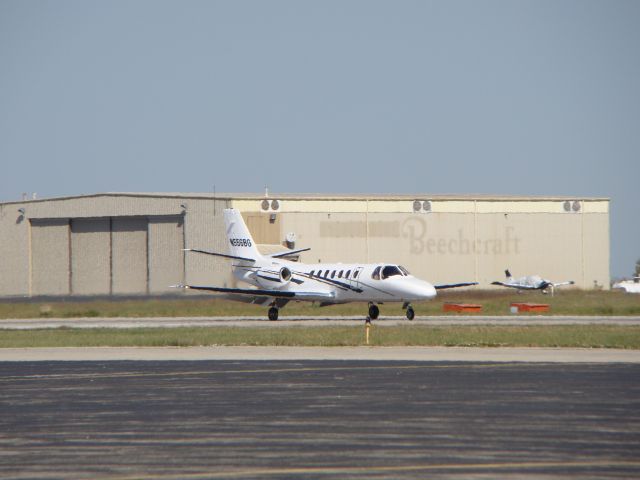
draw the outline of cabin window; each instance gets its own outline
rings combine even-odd
[[[376,280],[380,280],[380,273],[381,267],[379,266],[375,268],[372,274],[372,279]]]
[[[399,268],[397,266],[393,265],[388,265],[388,266],[383,267],[381,276],[383,280],[384,279],[394,276],[401,276],[403,275]]]
[[[350,276],[351,272],[352,271],[348,270],[345,275],[346,276],[344,277],[348,279]]]
[[[326,270],[324,274],[324,278],[328,278],[329,274],[330,271],[328,270]]]
[[[341,270],[340,272],[339,270],[338,277],[338,278],[342,278],[343,274],[343,270]]]
[[[357,271],[356,269],[353,273],[353,278],[356,279],[358,277],[359,273],[358,269]]]
[[[332,271],[331,274],[331,275],[332,280],[335,276],[336,271]]]
[[[314,273],[314,270],[312,270],[309,275],[311,276],[309,277],[313,277]]]

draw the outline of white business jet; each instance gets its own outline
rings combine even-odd
[[[537,275],[533,275],[524,277],[516,278],[518,279],[513,278],[509,270],[505,270],[506,282],[495,281],[491,284],[505,287],[514,288],[518,290],[541,290],[545,295],[549,289],[553,295],[555,287],[566,285],[571,285],[575,283],[574,281],[554,282],[544,279]]]
[[[386,302],[402,302],[408,319],[412,320],[415,315],[411,302],[433,299],[438,289],[476,285],[476,282],[442,285],[434,285],[411,275],[404,267],[394,264],[308,264],[293,262],[284,258],[310,249],[288,250],[284,252],[268,255],[260,254],[240,213],[234,209],[224,209],[224,218],[229,247],[229,254],[190,248],[186,251],[227,258],[233,260],[232,268],[234,276],[240,281],[250,284],[254,288],[234,288],[188,285],[174,285],[178,288],[216,292],[226,294],[232,299],[269,306],[268,315],[269,320],[278,320],[279,309],[292,300],[318,302],[321,306],[351,302],[369,302],[368,319],[376,319],[379,315],[378,304]]]
[[[618,289],[623,290],[627,293],[640,293],[640,276],[634,276],[632,280],[624,280],[613,284],[611,289]]]

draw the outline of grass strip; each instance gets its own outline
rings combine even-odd
[[[84,299],[76,297],[69,297],[57,300],[50,299],[46,301],[36,299],[0,301],[0,318],[45,318],[49,317],[66,318],[89,317],[173,317],[177,316],[206,317],[245,315],[266,317],[266,308],[222,299],[211,296],[186,296],[182,298],[148,298],[124,299],[116,297],[105,299]],[[502,291],[469,290],[465,291],[444,291],[432,302],[416,302],[414,306],[417,315],[432,315],[445,316],[453,314],[443,312],[443,304],[447,302],[482,304],[482,315],[510,315],[510,302],[546,303],[550,306],[550,315],[640,315],[640,295],[628,294],[616,291],[600,291],[560,290],[553,296],[532,292],[519,293],[506,289]],[[324,307],[302,302],[292,302],[281,310],[281,315],[331,316],[336,315],[366,315],[367,307],[366,303],[354,303]],[[399,303],[387,303],[381,306],[382,315],[405,315]]]
[[[66,328],[35,330],[0,330],[0,348],[56,347],[131,346],[145,347],[174,346],[184,347],[193,346],[359,346],[366,344],[364,327],[275,327],[270,328],[214,327],[146,328],[122,329],[74,329]],[[370,346],[459,346],[482,347],[563,347],[640,349],[640,326],[577,325],[573,326],[458,326],[435,327],[407,325],[403,326],[373,326],[370,332]]]

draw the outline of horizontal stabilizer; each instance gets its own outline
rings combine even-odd
[[[257,260],[251,258],[236,256],[225,254],[209,251],[198,249],[193,249],[190,248],[186,249],[182,249],[185,251],[189,251],[199,253],[226,258],[238,260],[251,262],[255,262]]]
[[[301,248],[303,249],[289,250],[284,252],[280,252],[273,254],[269,255],[269,257],[274,258],[280,258],[293,255],[302,252],[311,250],[311,248]]]
[[[465,283],[448,284],[434,285],[434,288],[439,290],[440,289],[446,289],[462,287],[477,285],[478,285],[478,282],[463,282]]]

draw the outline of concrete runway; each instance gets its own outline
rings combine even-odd
[[[213,361],[184,362],[96,361],[92,362],[0,362],[0,478],[184,479],[233,478],[254,479],[437,478],[640,478],[640,364],[562,364],[353,361]]]
[[[493,348],[485,347],[326,347],[244,346],[210,346],[208,347],[88,347],[46,348],[0,348],[0,362],[69,361],[99,362],[128,360],[137,361],[199,361],[203,360],[264,361],[295,361],[318,360],[358,361],[473,362],[579,363],[640,363],[640,350],[611,349],[508,347]]]
[[[167,328],[196,326],[207,327],[219,326],[250,327],[325,326],[355,326],[364,324],[364,316],[329,316],[325,317],[315,316],[283,316],[279,321],[271,322],[264,317],[242,316],[230,317],[171,317],[125,318],[98,317],[94,318],[62,318],[10,319],[0,320],[0,329],[35,329],[67,327],[72,328],[118,328],[163,327]],[[433,326],[464,325],[590,325],[596,324],[640,326],[640,316],[542,316],[522,315],[500,316],[449,316],[417,317],[410,323],[404,316],[383,317],[373,322],[378,325],[429,325]]]

